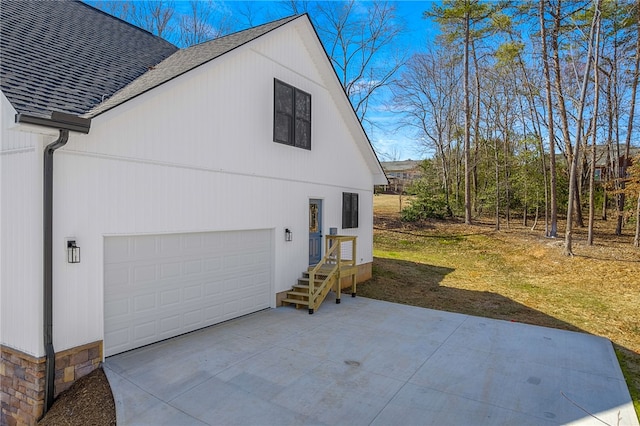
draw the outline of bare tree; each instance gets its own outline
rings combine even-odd
[[[439,164],[441,180],[448,214],[452,212],[449,198],[451,191],[451,158],[452,152],[451,145],[458,122],[460,106],[460,94],[459,83],[461,75],[457,59],[453,53],[445,47],[440,46],[415,55],[407,62],[405,70],[393,87],[393,106],[395,110],[402,111],[402,124],[416,130],[416,134],[426,149],[434,149]]]
[[[96,6],[102,10],[148,31],[160,37],[170,39],[173,31],[173,21],[175,10],[175,3],[171,0],[125,0],[121,1],[115,0],[97,2]]]
[[[403,29],[396,15],[395,6],[386,1],[375,1],[368,3],[366,11],[362,11],[358,2],[351,0],[344,2],[336,2],[316,3],[314,22],[317,26],[319,34],[324,41],[330,58],[341,82],[360,120],[365,121],[370,101],[380,89],[387,86],[406,59],[404,55],[398,51],[390,51],[393,42]],[[383,57],[383,50],[388,53]]]
[[[540,0],[539,5],[540,29],[545,86],[545,90],[547,111],[547,126],[549,135],[550,167],[550,199],[551,204],[550,209],[551,222],[548,237],[557,238],[557,215],[558,211],[556,177],[557,175],[556,169],[555,132],[551,83],[551,76],[549,64],[549,58],[547,46],[546,23],[545,16],[546,4],[546,0]]]
[[[634,125],[636,100],[637,91],[640,74],[640,5],[636,1],[635,10],[632,9],[632,17],[635,12],[636,36],[634,69],[631,73],[631,86],[630,108],[625,145],[625,151],[621,174],[623,178],[627,168],[631,162],[630,154],[631,142],[631,138]],[[618,214],[618,219],[616,231],[617,236],[621,234],[622,222],[622,216]],[[625,199],[625,192],[620,192],[619,210],[624,209]],[[638,230],[636,230],[636,239],[634,244],[637,248],[638,234]],[[625,184],[624,179],[621,183],[621,188],[624,189]],[[640,206],[640,197],[638,201],[638,206]]]
[[[231,15],[225,10],[223,5],[213,0],[191,0],[189,3],[188,12],[180,17],[179,24],[179,36],[180,44],[184,46],[189,46],[201,43],[221,36],[231,31],[231,25],[228,17]]]
[[[315,26],[342,85],[349,98],[360,121],[375,125],[367,117],[370,103],[375,96],[391,84],[395,75],[407,59],[406,53],[395,44],[397,38],[404,30],[404,24],[397,15],[394,3],[384,0],[375,0],[368,2],[361,2],[354,0],[319,2],[304,0],[282,0],[280,4],[288,14],[308,13]]]
[[[463,59],[464,116],[464,144],[463,151],[464,165],[465,223],[471,224],[472,218],[471,182],[472,178],[471,149],[471,127],[472,123],[470,75],[470,61],[473,57],[477,68],[477,61],[475,40],[482,38],[491,28],[489,20],[496,10],[487,3],[483,3],[478,0],[453,0],[442,5],[434,5],[431,10],[424,13],[425,17],[435,18],[444,31],[446,39],[454,45],[458,43],[462,49]],[[478,136],[478,125],[476,125],[476,139]],[[476,76],[479,77],[479,70],[475,69]],[[480,81],[476,78],[476,88]],[[477,115],[481,110],[477,108]],[[475,95],[480,97],[480,92]]]
[[[264,9],[260,2],[252,1],[242,1],[244,2],[239,2],[239,6],[237,8],[237,13],[242,17],[242,21],[247,23],[248,26],[251,27],[255,26],[257,18]]]
[[[133,9],[134,23],[141,27],[146,29],[160,37],[165,37],[173,30],[171,23],[175,10],[175,6],[174,1],[150,0],[139,2],[133,2]]]
[[[564,254],[568,256],[573,255],[572,247],[573,217],[572,213],[573,209],[573,203],[575,199],[575,194],[578,190],[577,181],[577,169],[581,140],[583,119],[583,115],[592,59],[592,52],[594,35],[600,16],[599,4],[601,0],[595,0],[595,10],[588,38],[588,49],[586,63],[586,68],[584,72],[580,98],[578,106],[579,109],[576,126],[576,138],[575,151],[572,158],[569,182],[569,191],[567,215],[567,222],[565,236]]]
[[[598,20],[596,27],[596,36],[595,41],[596,51],[594,61],[594,101],[592,122],[591,129],[592,142],[591,149],[591,155],[589,175],[589,208],[588,231],[588,236],[587,241],[589,245],[593,245],[594,235],[595,207],[595,174],[597,155],[597,142],[598,114],[600,87],[600,81],[599,62],[600,54],[599,50],[600,46],[600,20]]]
[[[565,154],[570,168],[574,160],[574,151],[578,151],[579,147],[573,145],[571,139],[571,134],[569,126],[569,116],[563,83],[562,72],[562,62],[560,58],[561,42],[560,38],[564,28],[565,11],[562,5],[562,0],[558,0],[557,4],[552,13],[554,23],[551,34],[551,43],[552,47],[555,78],[554,79],[558,112],[560,119],[560,126],[565,144]],[[576,219],[579,227],[584,226],[582,215],[580,195],[579,191],[570,191],[575,199],[569,204],[575,208]],[[576,180],[568,185],[579,187],[577,174],[572,177]],[[571,9],[568,14],[572,15],[577,13],[579,9]],[[567,210],[567,216],[574,214],[573,210]],[[579,103],[578,108],[583,107]],[[575,137],[579,139],[579,134]]]

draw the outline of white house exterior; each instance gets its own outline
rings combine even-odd
[[[309,264],[309,200],[320,200],[322,234],[335,227],[340,234],[357,236],[357,260],[362,280],[371,275],[372,251],[372,206],[374,185],[387,183],[382,169],[306,14],[283,22],[256,37],[186,71],[170,73],[159,64],[118,93],[81,115],[92,120],[88,134],[70,132],[68,142],[54,153],[52,241],[53,289],[53,346],[57,354],[68,352],[80,360],[80,365],[65,365],[62,374],[75,373],[73,379],[95,367],[96,349],[101,358],[262,309],[276,307],[279,295],[291,287]],[[3,93],[0,156],[0,343],[6,353],[40,363],[45,354],[43,339],[43,149],[59,137],[58,129],[15,122],[18,111]],[[311,96],[311,150],[274,142],[274,93],[276,79]],[[358,228],[342,229],[343,193],[358,194]],[[80,250],[79,264],[68,262],[68,241],[75,241]],[[36,397],[30,399],[36,418],[43,402]],[[69,386],[64,378],[56,381],[56,393]],[[156,71],[172,77],[152,83]],[[10,404],[2,404],[3,415],[12,415]],[[292,241],[285,241],[285,229],[292,231]]]

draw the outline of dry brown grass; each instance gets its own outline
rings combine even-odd
[[[378,195],[374,200],[375,219],[374,240],[374,278],[357,289],[364,296],[437,309],[584,332],[606,337],[613,342],[634,400],[636,411],[640,413],[640,281],[640,250],[631,246],[633,238],[631,227],[620,238],[613,235],[613,221],[597,221],[595,246],[586,245],[586,230],[579,229],[574,235],[574,257],[563,256],[563,239],[545,239],[541,224],[533,231],[521,225],[521,220],[512,220],[510,228],[495,232],[492,220],[480,221],[470,227],[455,221],[437,221],[413,225],[399,222],[399,196]],[[404,196],[403,205],[409,201]]]

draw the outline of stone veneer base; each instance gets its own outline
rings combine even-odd
[[[2,397],[0,408],[0,426],[34,425],[42,417],[44,410],[45,378],[45,357],[35,357],[6,346],[0,345],[0,393]],[[62,351],[55,355],[55,397],[67,389],[77,380],[95,369],[99,366],[103,356],[103,341],[99,341]]]

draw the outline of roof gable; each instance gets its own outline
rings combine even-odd
[[[375,183],[386,182],[382,168],[343,88],[313,25],[307,15],[288,17],[181,50],[161,38],[76,0],[45,1],[22,1],[0,0],[1,33],[0,89],[18,113],[46,118],[54,111],[92,118],[128,101],[194,69],[268,34],[287,24],[295,25],[303,43],[320,73],[360,151],[373,174]]]
[[[241,31],[186,48],[179,50],[149,70],[113,96],[89,112],[87,116],[94,117],[177,77],[236,49],[299,17],[300,16],[292,16]]]
[[[0,88],[17,112],[47,118],[53,110],[76,115],[83,114],[161,61],[179,49],[168,42],[145,31],[78,1],[17,1],[1,0],[0,11]]]

